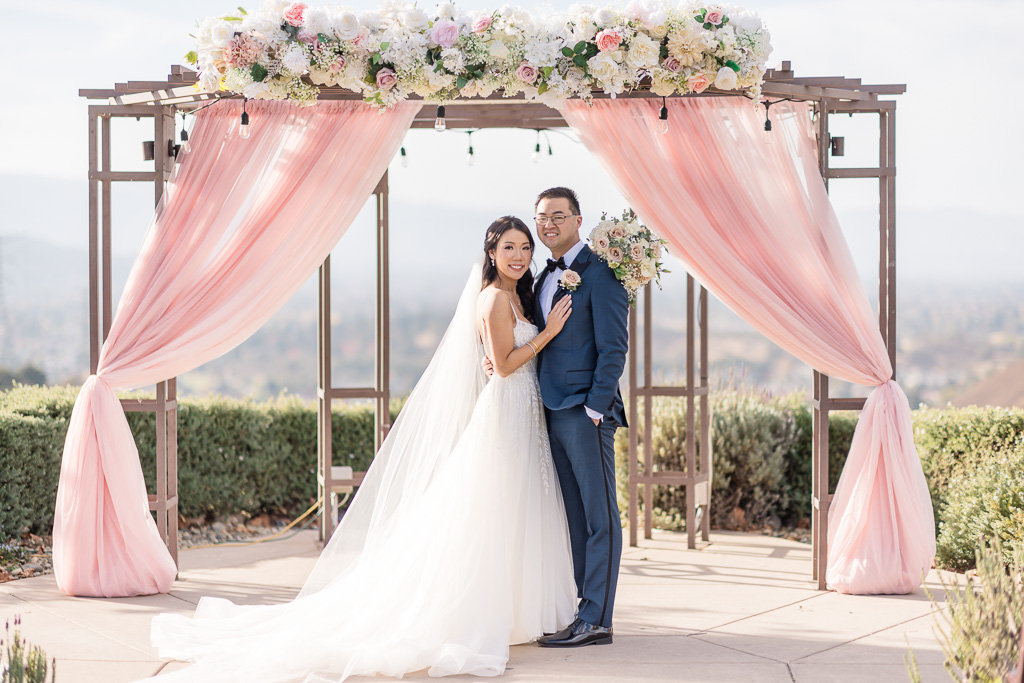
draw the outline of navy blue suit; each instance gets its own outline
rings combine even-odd
[[[563,497],[570,535],[577,588],[580,599],[579,617],[590,624],[611,626],[622,539],[615,485],[614,436],[617,427],[627,425],[618,383],[624,368],[628,342],[628,295],[610,268],[585,245],[569,268],[579,274],[582,281],[575,292],[557,288],[554,302],[571,293],[573,310],[562,331],[545,347],[539,358],[538,375],[545,409],[553,459]],[[553,275],[545,271],[536,284],[538,326],[545,327],[539,297],[545,278]],[[604,414],[604,421],[596,427],[583,406]]]

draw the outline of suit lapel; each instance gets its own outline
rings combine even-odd
[[[584,246],[570,265],[568,270],[572,270],[582,277],[584,271],[588,268],[592,261],[592,252],[588,245]],[[559,285],[553,298],[553,305],[570,293],[569,291]]]
[[[536,318],[539,324],[538,327],[542,330],[546,324],[545,318],[540,301],[541,293],[542,292],[544,283],[550,272],[545,269],[541,274],[534,286],[534,297]]]

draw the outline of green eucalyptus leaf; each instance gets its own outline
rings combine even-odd
[[[567,57],[571,57],[574,55],[574,51],[571,48],[567,47],[563,47],[561,50],[562,54]]]
[[[387,50],[390,44],[390,43],[385,41],[380,44],[380,50],[383,51]]]
[[[573,51],[576,53],[581,53],[586,49],[587,45],[586,41],[579,41],[574,47]]]
[[[585,67],[587,62],[585,55],[576,55],[573,59],[574,64],[580,67]]]
[[[249,13],[241,6],[236,7],[241,15],[245,16]]]
[[[713,27],[714,26],[710,23],[705,23],[704,22],[703,27],[705,30],[711,30]]]
[[[238,22],[242,21],[242,17],[226,16],[225,17],[221,17],[221,20],[232,22]]]
[[[378,64],[381,62],[381,58],[379,53],[374,53],[371,57],[371,63],[374,64]]]
[[[185,55],[185,59],[191,64],[196,64],[198,61],[198,55],[196,51],[190,51]]]
[[[460,76],[457,80],[457,88],[460,90],[465,87],[468,82],[468,79],[462,76]]]
[[[546,67],[541,67],[541,71],[545,78],[549,78],[555,68],[551,66],[544,66]]]
[[[538,94],[542,94],[549,90],[549,86],[546,82],[542,82],[538,87]]]

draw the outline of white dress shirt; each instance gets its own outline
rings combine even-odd
[[[556,267],[554,271],[548,274],[539,293],[539,304],[545,321],[549,317],[554,297],[558,287],[558,283],[565,270]],[[574,245],[563,256],[564,262],[570,267],[586,243],[581,240]],[[584,406],[588,416],[592,419],[603,421],[603,414]]]

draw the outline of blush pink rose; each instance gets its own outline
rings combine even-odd
[[[634,244],[631,246],[630,255],[634,262],[638,262],[642,260],[646,255],[646,251],[642,244]]]
[[[284,12],[284,18],[286,22],[293,26],[297,27],[302,25],[304,20],[304,14],[307,8],[306,4],[299,2],[294,2],[286,8]]]
[[[580,275],[571,269],[569,270],[565,270],[560,280],[560,282],[564,288],[572,290],[577,288],[581,281]]]
[[[343,71],[346,65],[346,61],[344,56],[338,56],[335,60],[330,66],[330,71],[336,73]]]
[[[383,90],[387,90],[393,88],[397,82],[397,77],[395,72],[391,69],[386,67],[379,70],[376,76],[376,82],[378,87]]]
[[[517,78],[525,83],[533,84],[536,80],[538,75],[537,69],[524,61],[519,66],[516,70],[515,74]]]
[[[611,29],[604,29],[597,34],[595,39],[598,49],[602,52],[607,52],[617,50],[622,40],[621,34]]]
[[[607,255],[609,262],[614,263],[618,263],[622,261],[623,257],[623,253],[620,247],[612,247],[608,249]]]
[[[680,61],[674,57],[670,56],[664,60],[662,64],[662,68],[672,73],[678,73],[682,69],[682,65]]]
[[[705,22],[717,26],[721,24],[724,16],[723,10],[715,8],[717,9],[709,9],[705,16]]]
[[[625,227],[620,224],[616,224],[609,231],[610,238],[615,239],[620,239],[626,236],[626,231]]]
[[[446,20],[435,22],[431,35],[432,40],[440,46],[445,49],[452,47],[458,36],[458,26],[455,22]]]
[[[599,252],[603,252],[607,250],[610,245],[610,241],[608,237],[603,235],[600,235],[594,239],[593,245],[595,249]]]
[[[687,80],[691,92],[700,93],[707,89],[710,84],[708,77],[702,72],[697,72],[689,77]]]
[[[483,15],[478,17],[473,21],[471,29],[473,33],[482,33],[490,27],[492,23],[492,17],[489,15]]]
[[[369,30],[366,26],[361,26],[358,33],[352,40],[353,46],[360,47],[366,44],[369,38]]]
[[[660,260],[662,257],[662,247],[661,243],[655,243],[652,248],[653,254],[653,258],[656,260]]]

